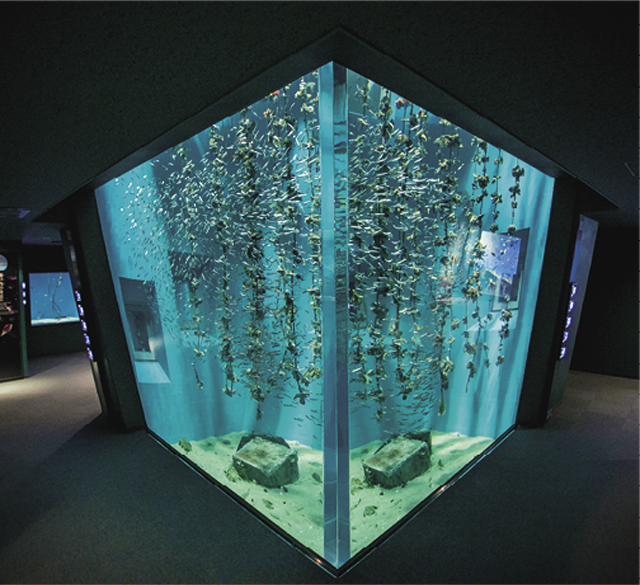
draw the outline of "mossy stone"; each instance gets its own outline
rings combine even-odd
[[[233,465],[240,477],[248,481],[254,481],[267,488],[274,488],[295,482],[299,478],[298,461],[297,453],[288,446],[284,440],[279,441],[254,434],[248,441],[242,441],[238,450],[233,456]]]
[[[431,455],[430,436],[427,432],[418,439],[400,435],[388,441],[369,458],[363,462],[364,475],[365,481],[369,486],[377,485],[387,489],[398,487],[419,476],[429,468]]]

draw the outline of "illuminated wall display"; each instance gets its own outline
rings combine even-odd
[[[92,364],[92,371],[103,409],[105,408],[103,401],[101,385],[89,334],[89,329],[86,320],[81,291],[81,286],[78,265],[78,261],[71,233],[68,228],[64,228],[61,232],[69,272],[67,274],[72,295],[69,302],[74,304],[74,312],[77,321],[79,320],[83,335],[83,339],[87,354]]]
[[[87,324],[84,318],[85,316],[85,312],[83,307],[81,303],[82,301],[81,293],[76,289],[74,292],[74,297],[82,331],[83,331],[83,338],[88,356],[91,361],[95,361],[95,359],[91,345],[91,341],[88,333],[88,329]]]
[[[571,327],[573,322],[573,318],[570,314],[573,312],[575,305],[575,298],[578,292],[578,284],[575,282],[570,282],[570,298],[567,307],[567,315],[565,319],[565,325],[562,338],[562,343],[559,354],[558,360],[563,360],[567,354],[567,344],[569,340],[571,332]]]
[[[338,569],[362,556],[368,548],[476,459],[514,425],[535,311],[554,181],[521,160],[353,71],[330,62],[97,189],[96,199],[121,318],[148,427],[157,437],[319,562]]]

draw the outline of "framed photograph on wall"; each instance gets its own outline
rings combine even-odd
[[[529,228],[516,231],[513,235],[483,231],[481,241],[485,248],[485,253],[483,259],[483,270],[482,281],[484,293],[492,296],[492,311],[507,309],[512,310],[517,310],[521,289],[529,235]]]

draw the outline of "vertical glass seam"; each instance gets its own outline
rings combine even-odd
[[[338,568],[350,558],[349,513],[349,438],[348,415],[347,324],[348,313],[347,296],[347,162],[346,69],[330,63],[320,69],[320,106],[322,189],[321,227],[322,231],[323,330],[324,414],[324,557]]]

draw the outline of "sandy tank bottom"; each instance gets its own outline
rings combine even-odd
[[[323,456],[322,451],[310,448],[296,441],[286,441],[298,453],[300,477],[296,482],[280,488],[266,488],[254,482],[241,479],[232,464],[232,457],[244,432],[234,432],[226,435],[187,442],[181,440],[172,446],[210,476],[231,490],[305,546],[323,557]],[[351,555],[356,554],[402,518],[429,495],[445,483],[458,471],[486,449],[495,440],[484,437],[467,437],[457,433],[444,433],[432,431],[432,453],[430,469],[401,487],[390,489],[365,485],[362,464],[383,442],[373,441],[350,452],[350,489]]]

